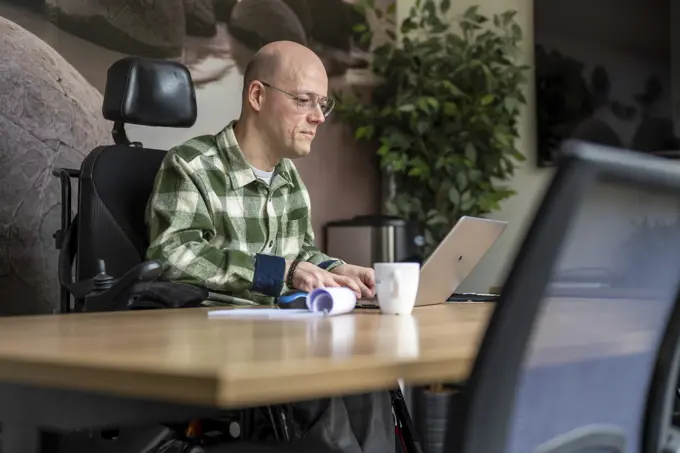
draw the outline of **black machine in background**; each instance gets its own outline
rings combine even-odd
[[[375,262],[402,262],[407,261],[422,262],[422,248],[424,244],[424,238],[415,224],[395,216],[371,215],[364,215],[345,220],[334,221],[327,223],[324,227],[324,251],[331,256],[336,257],[353,264],[366,267],[372,267]]]

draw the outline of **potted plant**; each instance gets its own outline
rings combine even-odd
[[[373,26],[358,25],[356,31],[363,33],[362,39],[367,42],[381,41],[371,52],[368,65],[378,81],[368,100],[356,92],[336,93],[338,117],[351,126],[357,139],[375,141],[384,176],[393,181],[394,193],[385,200],[387,213],[415,222],[425,234],[425,255],[429,254],[461,215],[480,216],[499,208],[499,202],[515,193],[505,183],[513,174],[517,162],[525,158],[515,147],[514,140],[518,135],[517,120],[521,105],[526,102],[523,92],[528,66],[515,62],[523,32],[514,19],[515,10],[494,15],[491,21],[473,6],[455,21],[443,19],[450,6],[450,1],[418,0],[400,26],[400,37],[394,31],[394,4],[385,10],[376,7],[373,0],[361,0],[358,5]]]

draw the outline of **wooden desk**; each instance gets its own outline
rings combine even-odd
[[[344,316],[294,320],[208,319],[206,309],[15,317],[0,319],[0,381],[47,388],[66,389],[184,404],[227,408],[292,401],[390,387],[400,378],[412,383],[424,383],[447,379],[462,379],[467,376],[492,310],[493,304],[450,304],[415,309],[413,316],[390,316],[367,310]]]

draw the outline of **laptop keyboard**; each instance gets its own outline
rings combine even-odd
[[[497,302],[500,296],[499,294],[481,293],[454,293],[448,298],[446,302]],[[363,299],[357,300],[357,308],[371,309],[375,309],[379,308],[377,299]]]

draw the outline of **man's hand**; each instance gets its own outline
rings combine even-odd
[[[310,292],[317,288],[330,287],[346,287],[350,289],[360,298],[362,294],[362,290],[358,283],[353,278],[332,273],[325,270],[309,262],[302,261],[296,266],[293,277],[293,286],[297,289],[307,292]],[[286,268],[285,275],[288,276],[289,271],[292,261],[286,259]]]
[[[337,275],[349,278],[355,282],[360,289],[361,293],[359,297],[368,298],[372,298],[375,294],[375,273],[373,269],[349,264],[342,264],[332,269],[330,272]]]

